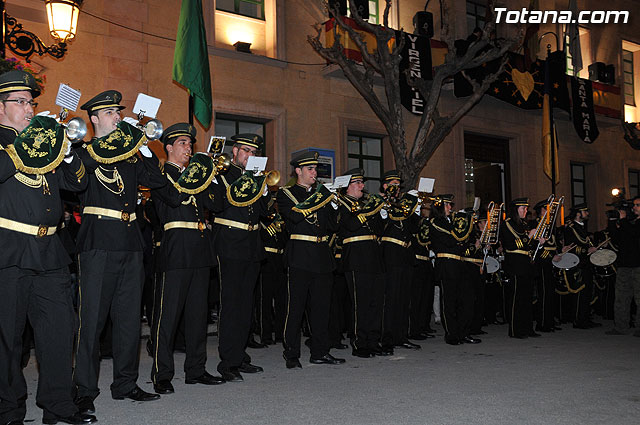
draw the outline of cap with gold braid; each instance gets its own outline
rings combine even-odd
[[[398,170],[394,169],[392,170],[386,171],[383,175],[383,182],[389,182],[393,180],[401,180],[400,174],[399,174]]]
[[[290,162],[291,165],[297,168],[312,165],[318,165],[319,161],[318,162],[319,153],[315,151],[307,151],[301,153],[292,159]]]
[[[360,168],[354,168],[345,172],[344,175],[351,175],[349,184],[359,181],[362,182],[364,181],[364,170]]]
[[[235,143],[241,144],[253,147],[257,149],[261,149],[263,142],[263,138],[257,134],[249,133],[244,133],[242,134],[238,134],[231,137],[231,141]]]
[[[33,75],[23,70],[13,70],[0,75],[0,93],[5,93],[17,91],[30,91],[34,99],[40,95],[40,89]]]
[[[439,206],[445,203],[448,203],[453,204],[453,200],[454,196],[453,194],[440,194],[429,198],[435,206]]]
[[[516,207],[525,206],[529,206],[529,199],[525,197],[521,197],[523,198],[516,198],[514,199],[509,203],[513,206],[518,206]]]
[[[125,109],[125,106],[120,105],[120,101],[123,99],[121,93],[115,90],[107,90],[97,95],[82,105],[80,109],[87,111],[87,113],[91,115],[91,114],[100,110],[114,107],[120,110]]]
[[[196,144],[196,136],[197,132],[196,128],[192,125],[187,123],[176,123],[167,128],[164,132],[162,137],[162,141],[164,145],[172,145],[177,138],[181,136],[188,136],[191,140],[192,144]]]

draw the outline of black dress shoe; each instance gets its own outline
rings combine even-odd
[[[408,337],[408,339],[415,340],[426,340],[427,338],[427,337],[421,334],[410,334]]]
[[[205,371],[201,376],[195,378],[191,378],[185,379],[185,384],[194,384],[213,385],[217,385],[225,383],[225,380],[221,377],[214,376]]]
[[[332,344],[330,347],[330,348],[335,349],[347,349],[348,347],[348,345],[341,343],[343,342],[337,342],[339,343]]]
[[[298,358],[289,359],[285,358],[286,363],[286,367],[287,369],[302,368],[302,366]]]
[[[510,335],[511,338],[522,339],[527,339],[528,337],[528,335]]]
[[[329,364],[336,365],[345,363],[346,360],[341,358],[336,358],[334,357],[330,354],[325,354],[324,356],[317,358],[311,357],[310,359],[310,363],[315,364]]]
[[[480,329],[481,330],[475,330],[470,332],[470,335],[484,335],[488,333],[484,331]]]
[[[449,339],[445,340],[445,342],[450,345],[460,345],[463,343],[460,340],[456,339]]]
[[[63,423],[80,425],[93,423],[97,421],[96,417],[92,415],[82,414],[78,412],[70,416],[64,417],[59,416],[54,414],[50,412],[45,411],[43,415],[42,424],[56,424],[59,422],[63,422]],[[17,423],[23,423],[21,421]]]
[[[540,337],[541,335],[537,333],[532,331],[533,332],[531,332],[527,335],[530,337]]]
[[[93,402],[93,398],[88,396],[78,398],[74,401],[79,410],[80,414],[95,414],[95,406]]]
[[[168,380],[162,380],[160,381],[159,381],[153,385],[154,389],[154,391],[158,394],[169,394],[174,393],[174,388],[170,381]]]
[[[252,374],[253,373],[259,373],[263,372],[263,368],[259,366],[257,366],[247,362],[243,362],[238,368],[239,372]]]
[[[460,339],[461,342],[471,344],[477,344],[482,342],[481,339],[472,337],[473,336],[466,336]]]
[[[120,396],[112,396],[113,399],[118,400],[122,400],[126,398],[136,401],[144,402],[147,401],[151,401],[156,400],[160,398],[159,394],[150,393],[143,390],[136,385],[136,387],[128,393],[124,395]]]
[[[427,326],[424,331],[425,332],[431,334],[437,333],[436,332],[436,330],[435,330],[429,326]]]
[[[375,357],[375,354],[369,350],[365,349],[355,349],[352,351],[352,355],[356,357],[365,358],[370,358]]]
[[[408,349],[417,350],[421,349],[421,346],[417,344],[412,343],[408,341],[405,341],[399,344],[393,346],[395,347],[398,348],[404,348]]]
[[[238,368],[219,368],[218,371],[221,375],[222,379],[226,382],[240,382],[244,381],[242,376],[238,370]]]
[[[255,340],[253,337],[249,338],[247,345],[248,348],[257,349],[266,348],[267,346],[266,344],[260,343]]]
[[[21,420],[15,419],[17,420],[12,420],[6,423],[5,425],[24,425],[24,424],[23,420]]]
[[[435,331],[431,331],[432,333],[429,333],[429,331],[424,331],[419,334],[426,338],[425,339],[435,338],[435,335],[433,333],[435,333]]]
[[[371,350],[375,356],[392,356],[394,353],[393,347],[379,346]]]

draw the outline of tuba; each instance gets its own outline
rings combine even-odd
[[[533,239],[549,239],[553,232],[558,214],[563,218],[564,215],[563,210],[564,195],[556,200],[553,194],[549,196],[545,210],[539,221],[534,234]],[[532,257],[532,262],[535,260],[539,251],[544,244],[540,241]]]

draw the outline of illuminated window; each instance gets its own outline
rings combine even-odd
[[[370,23],[374,24],[378,24],[379,22],[379,0],[370,0],[368,1],[369,7],[369,18],[366,20]],[[348,14],[350,11],[350,5],[348,0],[347,1],[347,8]]]
[[[586,169],[585,164],[571,163],[571,179],[572,205],[575,205],[587,202],[586,193]]]
[[[477,27],[482,29],[485,25],[486,13],[486,1],[483,5],[481,0],[467,0],[466,3],[467,9],[466,13],[467,25],[467,34],[472,34],[474,29]]]
[[[625,100],[625,104],[630,105],[635,105],[634,86],[634,69],[633,52],[627,50],[623,50],[622,60],[623,60],[624,91]]]
[[[347,168],[360,168],[364,170],[365,182],[365,187],[369,193],[378,193],[383,173],[383,158],[382,137],[373,135],[368,135],[361,133],[349,132],[347,142],[348,155]]]
[[[640,170],[636,170],[628,169],[629,187],[629,195],[632,199],[640,194]]]
[[[223,152],[231,154],[231,149],[233,144],[229,139],[236,134],[249,133],[260,135],[264,140],[263,152],[266,151],[267,140],[265,138],[265,125],[267,120],[251,117],[246,117],[224,114],[220,113],[216,113],[215,118],[215,135],[218,136],[226,137],[227,141]]]
[[[264,4],[264,0],[216,0],[216,9],[262,20],[265,20]]]

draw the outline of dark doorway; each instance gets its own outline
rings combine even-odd
[[[498,203],[509,202],[511,198],[509,175],[509,141],[506,139],[472,133],[465,133],[464,137],[465,147],[465,179],[466,193],[465,206],[472,206],[475,197],[480,197],[482,206],[486,207],[489,202],[493,201]]]

